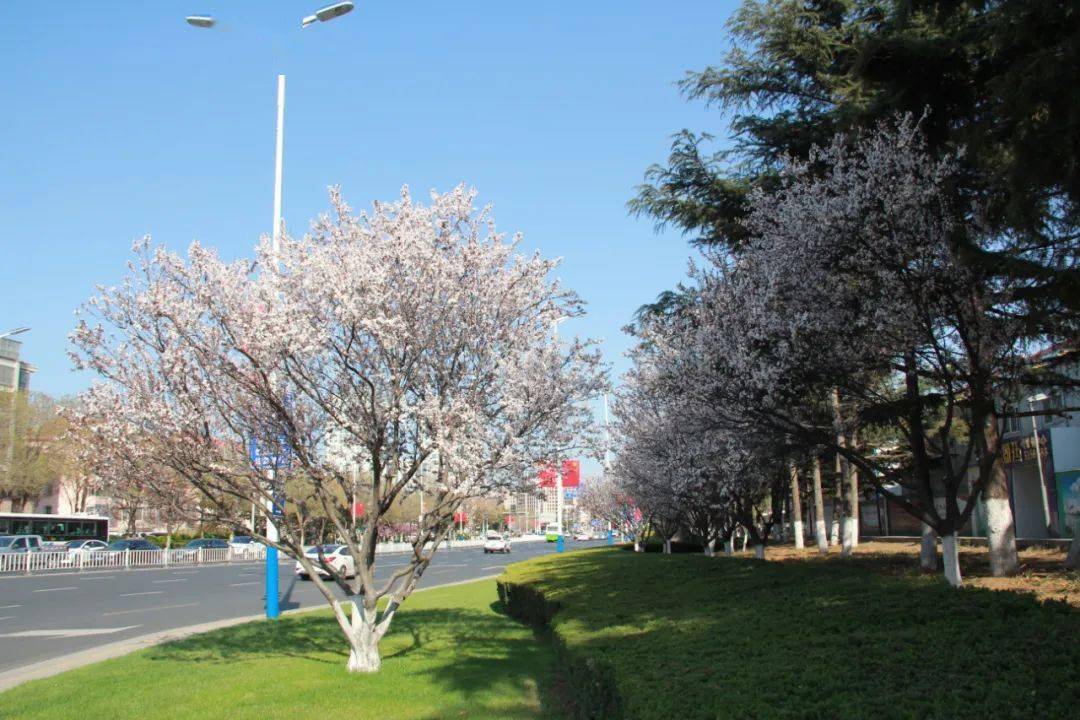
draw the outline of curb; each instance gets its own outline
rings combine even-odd
[[[0,693],[30,681],[47,678],[77,668],[130,654],[134,652],[168,642],[179,640],[198,634],[255,621],[265,620],[264,614],[260,614],[230,618],[147,634],[80,651],[60,658],[41,661],[16,669],[0,672]],[[419,588],[413,594],[435,589],[496,579],[499,573]],[[327,605],[321,604],[314,607],[285,610],[281,616],[288,616],[328,609]]]

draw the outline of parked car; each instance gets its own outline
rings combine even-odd
[[[228,543],[229,546],[232,550],[234,555],[240,557],[247,557],[256,554],[259,545],[252,537],[239,535],[232,538]]]
[[[493,532],[489,532],[486,537],[483,547],[484,554],[495,553],[504,553],[508,554],[512,551],[509,540],[498,533]]]
[[[341,545],[322,545],[322,554],[327,564],[331,566],[341,575],[348,577],[356,576],[355,562],[347,546]],[[310,559],[316,567],[316,571],[321,577],[330,578],[330,572],[323,567],[319,567],[319,545],[311,548],[304,553],[305,557]],[[295,574],[303,580],[310,579],[308,572],[298,560],[295,564]]]
[[[63,562],[67,565],[74,565],[79,562],[80,556],[84,561],[92,553],[108,549],[108,545],[104,541],[93,539],[82,539],[80,540],[71,540],[64,544],[64,549],[66,552],[66,557]]]
[[[7,535],[5,536],[0,536],[0,553],[6,554],[13,553],[42,552],[44,543],[41,537],[37,535]]]
[[[147,540],[140,538],[130,538],[112,541],[103,551],[114,552],[122,552],[128,550],[134,551],[141,550],[160,550],[157,546]]]
[[[574,535],[574,541],[587,541],[593,539],[591,535],[586,532],[580,532]]]

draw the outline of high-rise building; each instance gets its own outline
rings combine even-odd
[[[37,369],[32,365],[20,359],[21,343],[10,338],[0,338],[0,390],[10,391],[17,390],[28,391],[30,384],[30,376]]]

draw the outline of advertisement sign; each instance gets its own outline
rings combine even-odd
[[[462,511],[458,511],[453,514],[453,522],[456,524],[463,524],[467,523],[468,517],[466,513]]]
[[[578,487],[580,484],[580,460],[564,460],[562,463],[562,483],[564,488],[571,487]]]
[[[1035,440],[1033,434],[1001,442],[1002,461],[1007,468],[1022,463],[1035,462],[1036,456]],[[1048,463],[1050,456],[1050,436],[1046,430],[1040,430],[1039,435],[1039,452],[1043,463]]]
[[[1058,515],[1061,536],[1068,538],[1080,538],[1080,469],[1055,473],[1057,487]]]
[[[578,496],[579,488],[564,488],[564,498],[567,500],[574,500]]]
[[[365,504],[362,502],[354,502],[352,509],[353,517],[355,518],[363,516],[365,511]]]
[[[273,470],[288,467],[291,455],[290,449],[284,438],[280,438],[276,443],[261,442],[254,436],[249,439],[249,457],[256,468],[262,470]]]

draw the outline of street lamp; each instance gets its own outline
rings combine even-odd
[[[0,334],[0,339],[6,338],[24,333],[30,330],[30,327],[19,327],[14,329]]]
[[[352,11],[354,7],[354,3],[350,1],[346,1],[333,4],[317,10],[314,14],[303,18],[301,26],[305,28],[317,21],[326,22],[335,19]]]
[[[1045,526],[1049,532],[1051,522],[1048,497],[1048,493],[1045,480],[1044,469],[1041,457],[1041,450],[1036,417],[1033,413],[1031,417],[1039,478],[1039,482],[1044,518]],[[1030,410],[1034,413],[1034,403],[1048,400],[1049,396],[1041,392],[1026,398]]]
[[[275,263],[277,262],[280,250],[283,163],[283,135],[285,88],[285,74],[278,74],[277,85],[274,198],[273,215],[272,248]],[[276,547],[268,546],[266,556],[266,614],[269,619],[279,617],[278,553]],[[312,16],[304,17],[301,27],[305,27],[316,21],[328,21],[349,13],[354,7],[354,2],[341,2],[320,9]],[[274,543],[280,538],[273,517],[278,511],[276,506],[277,494],[274,488],[275,471],[272,467],[267,473],[271,488],[271,496],[267,503],[266,539]],[[217,21],[210,15],[191,15],[186,18],[187,23],[196,28],[211,29]],[[283,513],[284,499],[282,495],[281,501]]]

